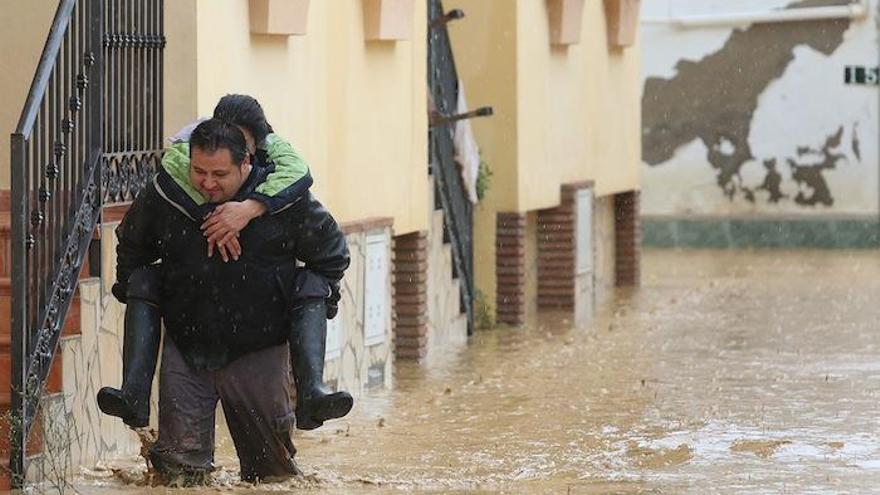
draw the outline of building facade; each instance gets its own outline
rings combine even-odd
[[[447,2],[448,8],[461,7],[468,17],[449,28],[460,73],[470,102],[493,105],[495,117],[473,122],[483,156],[492,172],[491,187],[475,214],[476,283],[501,323],[521,324],[540,307],[575,309],[588,315],[594,292],[599,296],[618,282],[627,285],[638,281],[638,235],[637,222],[640,154],[639,59],[640,42],[631,27],[638,10],[638,1],[575,1],[501,0],[479,1],[458,0]]]
[[[877,72],[878,50],[877,1],[787,1],[688,2],[675,0],[646,0],[643,9],[643,125],[642,206],[645,240],[651,245],[864,247],[880,245],[878,234],[878,105]]]
[[[147,38],[140,24],[150,17],[109,0],[103,3],[120,24],[103,39],[104,49],[149,47],[159,61],[161,81],[142,92],[135,77],[118,86],[113,81],[131,59],[107,59],[104,76],[115,92],[106,98],[104,133],[145,116],[161,143],[196,118],[210,115],[218,99],[229,92],[251,94],[260,101],[275,132],[289,139],[310,165],[315,193],[342,225],[353,254],[344,282],[339,315],[328,327],[325,382],[359,395],[374,387],[392,387],[395,360],[428,361],[465,345],[474,312],[483,311],[502,324],[520,325],[540,308],[570,311],[586,322],[595,303],[612,286],[638,283],[639,130],[637,0],[528,0],[342,0],[336,1],[280,0],[181,0],[148,2],[155,14]],[[138,439],[116,419],[100,415],[93,397],[101,386],[120,383],[124,308],[109,293],[115,277],[115,229],[127,209],[123,194],[105,201],[60,335],[26,456],[27,478],[39,482],[103,460],[138,454]],[[452,127],[429,120],[437,99],[426,75],[457,66],[460,92],[466,89],[470,106],[493,106],[494,117],[474,121],[474,137],[492,173],[485,198],[473,207],[472,253],[450,245],[450,218],[437,194],[451,193],[440,182],[432,137]],[[13,103],[0,110],[0,133],[8,135],[15,130],[58,5],[66,5],[84,21],[97,0],[6,2],[0,24],[0,38],[21,48],[3,56],[0,87]],[[108,148],[103,150],[111,181],[139,174],[147,178],[157,163]],[[8,140],[0,140],[0,211],[9,213],[13,174]],[[442,31],[450,40],[455,65],[431,66],[430,39]],[[26,238],[7,222],[3,227],[3,278],[11,274],[10,252]],[[0,337],[3,371],[14,367],[8,325]],[[140,96],[119,121],[112,110],[131,90]],[[462,271],[461,258],[473,255],[474,272]],[[0,301],[9,307],[13,284],[9,281]],[[431,14],[432,7],[444,15],[461,8],[466,18]],[[24,200],[28,208],[43,193],[35,191]],[[0,396],[0,408],[9,413],[9,397]],[[62,80],[81,83],[75,72]],[[10,389],[10,372],[0,387]],[[0,442],[0,458],[10,447]]]

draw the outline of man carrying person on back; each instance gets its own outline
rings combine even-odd
[[[306,191],[286,209],[254,219],[239,233],[242,250],[237,262],[227,264],[216,256],[207,258],[208,241],[200,228],[202,216],[195,216],[177,183],[161,173],[137,198],[117,231],[119,239],[116,294],[130,295],[138,290],[129,286],[131,274],[161,259],[159,267],[161,312],[167,330],[160,379],[159,438],[149,455],[161,474],[199,476],[213,470],[214,413],[218,399],[222,405],[241,465],[241,478],[246,481],[273,479],[299,474],[289,433],[294,421],[289,401],[289,371],[288,342],[302,341],[300,328],[326,327],[326,298],[333,292],[350,260],[344,236],[329,213]],[[199,124],[190,137],[189,183],[214,205],[247,198],[272,173],[272,167],[253,167],[241,129],[217,118]],[[310,381],[321,380],[312,370],[306,370]],[[303,293],[303,274],[312,287]],[[306,264],[297,268],[296,259]]]
[[[242,254],[237,235],[253,219],[265,214],[273,215],[288,208],[306,192],[313,182],[308,167],[288,142],[275,134],[257,100],[248,95],[230,94],[221,98],[214,110],[214,116],[237,126],[244,133],[251,165],[270,168],[265,180],[248,193],[242,201],[230,201],[219,204],[211,202],[191,181],[189,135],[200,121],[187,126],[172,138],[172,145],[166,152],[156,179],[165,194],[194,220],[208,217],[200,226],[208,241],[207,257],[218,251],[224,261],[235,261]],[[114,295],[126,305],[122,388],[104,387],[98,392],[98,405],[104,413],[119,417],[131,428],[142,428],[149,424],[151,386],[158,356],[161,327],[161,310],[159,274],[161,266],[157,264],[134,269],[126,283],[114,285]],[[290,335],[291,355],[297,390],[296,418],[297,428],[307,430],[319,427],[327,420],[344,416],[352,408],[353,400],[346,391],[333,392],[324,387],[322,380],[326,322],[316,317],[298,320]],[[305,299],[322,297],[327,281],[305,269],[297,273],[297,297]],[[328,320],[336,316],[339,284],[331,284],[330,296],[325,299]]]

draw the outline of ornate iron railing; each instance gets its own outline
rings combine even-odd
[[[162,0],[105,0],[104,30],[105,88],[104,105],[107,117],[104,133],[104,150],[102,172],[102,191],[104,205],[130,202],[153,175],[161,161],[163,145],[163,51],[165,44]]]
[[[65,317],[72,300],[80,269],[98,217],[100,202],[98,175],[102,143],[102,66],[101,45],[103,0],[61,0],[58,7],[17,127],[11,139],[12,257],[12,394],[11,419],[12,431],[10,463],[13,485],[22,487],[26,458],[25,448]]]
[[[452,123],[465,118],[492,115],[492,109],[487,107],[462,114],[456,114],[458,97],[458,77],[446,23],[463,17],[464,13],[457,9],[447,12],[443,9],[442,0],[428,0],[428,83],[434,107],[431,119],[430,138],[429,142],[431,170],[435,180],[435,198],[444,213],[445,236],[450,242],[455,272],[460,281],[463,307],[467,315],[469,335],[473,333],[475,292],[473,273],[473,206],[468,199],[458,167],[454,159],[455,153]]]
[[[14,486],[23,486],[27,460],[25,448],[82,265],[103,205],[131,201],[153,173],[161,157],[163,90],[163,0],[60,0],[18,125],[12,137],[11,186],[12,208],[12,402],[10,467]]]

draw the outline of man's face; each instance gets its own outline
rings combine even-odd
[[[228,201],[234,197],[247,177],[250,170],[250,164],[247,155],[241,166],[237,166],[233,161],[231,152],[224,148],[219,148],[212,153],[198,148],[192,148],[191,153],[190,180],[193,185],[209,202],[220,203]]]

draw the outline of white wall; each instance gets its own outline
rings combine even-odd
[[[879,57],[876,20],[877,0],[869,0],[870,19],[851,20],[840,44],[826,55],[806,42],[796,43],[783,71],[765,86],[749,119],[747,142],[752,157],[737,167],[739,172],[726,184],[727,191],[719,185],[719,171],[708,158],[709,149],[716,146],[722,154],[732,152],[731,143],[717,135],[724,132],[724,116],[700,113],[718,106],[694,104],[695,112],[673,112],[651,116],[652,109],[663,108],[650,100],[658,94],[650,91],[649,78],[671,79],[679,75],[680,63],[692,63],[690,70],[701,67],[707,58],[724,49],[737,29],[752,37],[748,27],[681,28],[662,20],[672,17],[776,9],[792,3],[784,0],[693,1],[675,0],[643,0],[642,48],[643,108],[643,136],[665,125],[681,136],[696,136],[691,139],[644,141],[645,161],[642,165],[642,213],[650,215],[851,215],[877,215],[878,207],[878,86],[844,85],[844,67],[850,65],[877,66]],[[722,69],[698,74],[703,85],[717,87],[719,91],[702,91],[692,85],[680,86],[682,100],[710,95],[722,99],[738,90],[724,85],[737,77],[735,72],[754,70],[752,56],[740,56]],[[781,37],[809,36],[809,25],[794,23],[765,24],[763,33],[754,33],[763,40],[784,45]],[[809,180],[795,180],[796,169],[787,161],[794,160],[801,166],[818,164],[830,158],[835,168],[822,171]],[[778,192],[784,195],[774,202],[769,191],[759,188],[769,176],[764,162],[774,159],[779,181]],[[675,145],[674,152],[649,165],[651,146]],[[822,182],[827,185],[831,201],[808,202]],[[821,153],[826,142],[842,128],[840,143]],[[798,148],[811,148],[811,152],[799,153]]]

